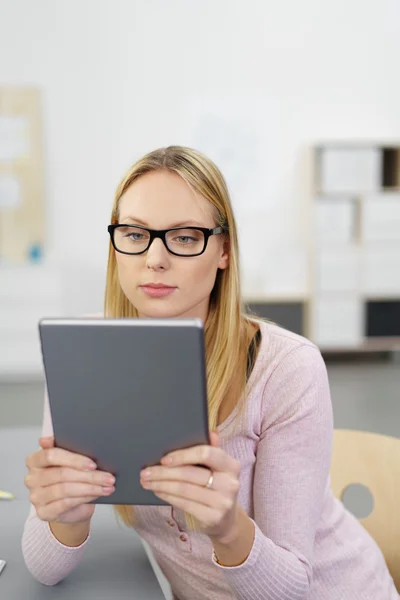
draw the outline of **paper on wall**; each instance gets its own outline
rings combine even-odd
[[[195,125],[193,133],[194,143],[197,148],[203,148],[205,153],[217,163],[236,195],[243,193],[248,185],[258,174],[259,163],[260,141],[256,131],[239,119],[234,119],[206,113],[198,115],[198,120]]]
[[[10,161],[27,157],[29,153],[29,134],[28,121],[25,117],[0,116],[0,161]]]
[[[13,175],[9,174],[0,174],[0,210],[5,209],[14,209],[18,208],[21,204],[21,188],[19,180]]]
[[[182,132],[181,136],[183,144],[197,149],[213,160],[225,177],[231,197],[236,216],[240,217],[251,211],[268,210],[279,202],[274,184],[279,167],[279,154],[281,150],[275,141],[273,148],[270,142],[273,129],[277,127],[276,123],[279,106],[273,105],[273,99],[256,93],[242,93],[222,94],[217,91],[194,97],[188,97],[185,102],[185,109],[181,119]]]

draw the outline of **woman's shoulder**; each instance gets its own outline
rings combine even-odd
[[[254,381],[261,386],[269,381],[276,371],[282,383],[284,379],[290,378],[296,373],[297,377],[300,374],[313,376],[318,372],[322,372],[326,369],[324,361],[318,348],[312,341],[300,335],[287,330],[273,323],[261,320],[258,320],[261,336],[261,341],[257,358],[254,368]]]
[[[288,354],[300,348],[310,348],[319,353],[318,347],[311,341],[303,336],[290,331],[274,323],[263,320],[257,320],[259,325],[262,338],[262,348],[264,356],[269,360],[274,359],[278,361]]]
[[[329,392],[326,367],[324,361],[318,348],[313,342],[302,336],[269,322],[259,321],[262,340],[254,372],[253,384],[250,389],[250,404],[255,409],[254,414],[268,414],[268,418],[274,420],[288,408],[294,405],[300,405],[299,398],[309,396],[311,404],[322,391],[329,399]],[[313,393],[317,390],[318,394]]]

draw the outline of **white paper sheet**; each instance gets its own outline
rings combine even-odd
[[[29,153],[29,133],[28,120],[22,117],[0,116],[0,161],[11,161],[13,160],[27,157]]]
[[[181,138],[183,144],[198,149],[214,161],[226,179],[237,218],[251,211],[267,210],[279,203],[278,193],[273,187],[277,172],[282,171],[280,156],[284,151],[274,141],[274,147],[270,142],[272,131],[277,129],[277,116],[279,112],[279,106],[273,98],[255,93],[243,93],[221,94],[217,91],[200,96],[187,98],[181,120]]]
[[[18,208],[21,204],[21,188],[19,180],[14,176],[10,174],[0,174],[0,210],[5,209],[14,209]]]

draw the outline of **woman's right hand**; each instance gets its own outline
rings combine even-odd
[[[28,472],[24,479],[24,483],[30,491],[30,502],[34,505],[38,517],[44,521],[71,524],[80,523],[91,520],[96,506],[88,503],[101,496],[108,496],[116,490],[114,486],[115,478],[112,474],[96,470],[96,465],[88,457],[59,448],[54,447],[54,437],[39,438],[41,449],[29,455],[26,460],[26,465]],[[94,468],[90,468],[90,464],[94,465]]]

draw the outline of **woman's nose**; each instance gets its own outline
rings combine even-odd
[[[148,249],[146,255],[146,265],[149,269],[158,270],[160,269],[163,270],[169,267],[169,254],[163,243],[162,239],[154,239],[152,243]]]

